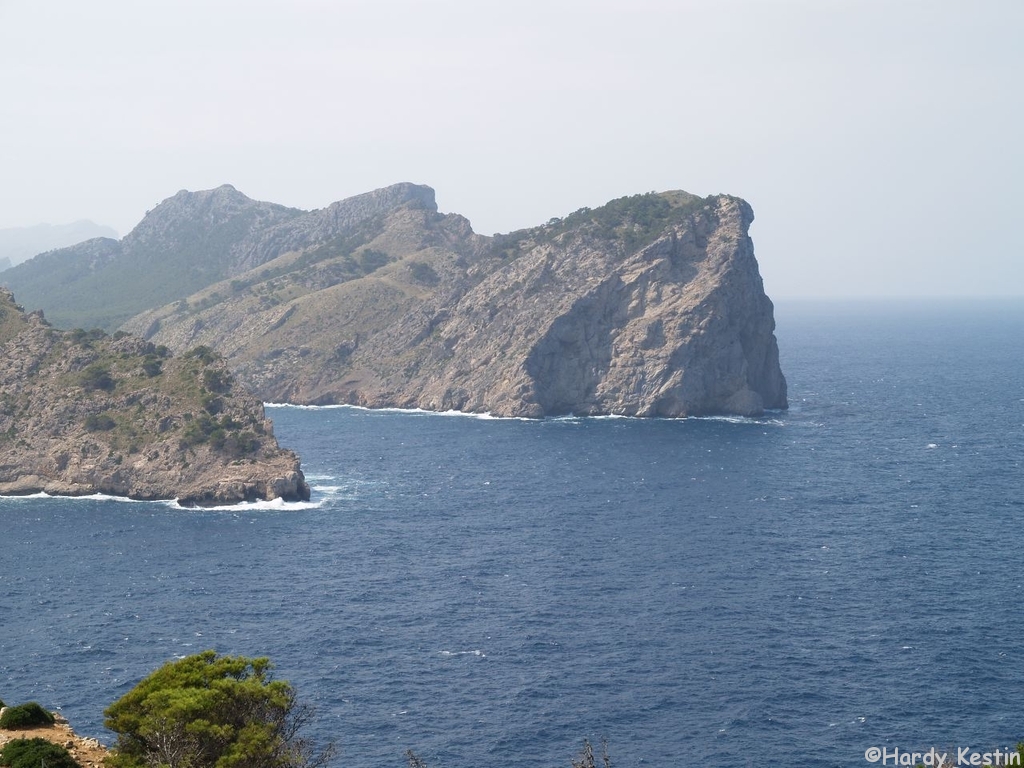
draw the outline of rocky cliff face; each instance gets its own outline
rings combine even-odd
[[[477,236],[462,216],[438,214],[429,188],[401,185],[374,193],[367,200],[337,204],[339,209],[367,212],[332,221],[333,240],[310,248],[290,239],[290,251],[180,302],[137,316],[124,327],[177,350],[202,343],[222,351],[236,375],[264,400],[448,409],[534,417],[557,414],[611,414],[672,417],[705,414],[754,414],[786,406],[786,383],[779,366],[772,305],[765,295],[748,232],[753,215],[746,202],[726,195],[703,199],[680,192],[625,197],[593,211],[585,209],[540,227],[493,238]]]
[[[296,455],[278,447],[260,401],[238,390],[225,366],[207,349],[175,357],[138,338],[119,334],[113,338],[97,333],[55,331],[38,312],[26,316],[8,291],[0,289],[0,494],[50,493],[56,495],[108,494],[139,499],[178,499],[183,505],[209,505],[279,497],[290,501],[310,498]]]
[[[703,205],[684,221],[667,225],[651,242],[633,251],[608,247],[608,241],[585,228],[564,233],[545,244],[532,244],[526,253],[467,292],[436,334],[437,370],[414,378],[399,396],[423,406],[530,416],[571,413],[669,417],[721,413],[751,415],[786,406],[786,385],[779,366],[772,305],[764,293],[747,230],[753,214],[747,204],[735,198],[719,197]]]

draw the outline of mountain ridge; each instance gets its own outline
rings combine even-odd
[[[116,231],[109,227],[96,224],[92,221],[84,219],[63,225],[41,224],[25,227],[15,227],[0,229],[0,271],[15,266],[38,254],[65,247],[97,237],[117,237]]]
[[[493,237],[478,235],[462,215],[439,213],[432,188],[403,183],[346,199],[314,212],[265,208],[281,218],[263,226],[253,212],[254,202],[227,185],[204,193],[186,193],[152,220],[155,210],[124,240],[140,241],[139,232],[165,232],[163,253],[188,239],[173,232],[224,234],[226,221],[239,230],[216,251],[219,267],[208,267],[205,287],[171,301],[154,302],[120,327],[178,351],[203,343],[220,351],[239,380],[264,401],[451,409],[531,417],[568,413],[674,416],[720,413],[752,415],[787,405],[785,380],[779,367],[772,305],[764,292],[748,231],[754,215],[745,200],[721,194],[703,198],[680,191],[627,196],[595,209],[584,208],[543,225]],[[209,226],[204,202],[224,198]],[[64,258],[80,266],[87,260],[80,251]]]
[[[194,192],[181,190],[149,211],[138,225],[121,240],[100,238],[44,253],[4,272],[0,281],[14,292],[25,306],[43,309],[51,322],[63,327],[102,328],[110,332],[141,311],[186,297],[215,282],[238,275],[281,254],[329,241],[341,231],[390,207],[412,201],[436,207],[431,188],[405,183],[335,202],[322,210],[306,211],[251,199],[230,185]]]

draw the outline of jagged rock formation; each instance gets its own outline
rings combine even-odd
[[[131,335],[56,331],[37,313],[25,314],[8,291],[0,289],[0,494],[48,493],[55,495],[109,494],[140,499],[177,499],[184,505],[209,505],[280,497],[289,501],[310,498],[296,455],[278,447],[261,401],[240,391],[222,362],[209,349],[178,356]]]
[[[785,380],[779,366],[772,305],[765,295],[748,231],[753,215],[745,201],[729,196],[696,197],[680,191],[623,198],[595,210],[584,209],[547,225],[493,238],[478,236],[462,216],[438,214],[431,189],[404,184],[355,198],[249,235],[231,257],[236,267],[252,267],[183,300],[139,315],[123,327],[176,350],[206,343],[222,353],[240,380],[264,400],[459,410],[528,417],[570,413],[676,417],[715,413],[752,415],[787,405]]]

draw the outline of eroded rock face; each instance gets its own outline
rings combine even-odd
[[[467,411],[530,417],[573,413],[672,417],[711,414],[753,415],[787,406],[786,384],[779,365],[772,304],[764,292],[748,230],[754,215],[745,201],[724,195],[702,199],[679,191],[624,198],[592,211],[585,209],[540,227],[493,238],[476,235],[463,217],[437,213],[431,192],[409,201],[410,187],[377,198],[371,225],[331,226],[348,238],[342,251],[322,247],[279,257],[241,276],[231,291],[221,284],[191,298],[186,306],[169,306],[140,315],[124,327],[177,350],[202,342],[221,351],[240,380],[266,401],[317,404],[334,403]]]
[[[667,227],[654,241],[626,255],[584,231],[568,233],[548,245],[537,246],[465,293],[439,331],[439,343],[451,353],[441,370],[402,389],[422,407],[485,410],[499,415],[610,414],[669,417],[717,413],[755,415],[767,408],[786,408],[786,384],[779,366],[772,305],[765,295],[747,231],[752,215],[748,205],[739,199],[720,197],[685,222]]]
[[[221,360],[207,350],[172,358],[149,343],[131,336],[111,338],[97,333],[55,331],[38,312],[26,316],[8,291],[0,289],[0,494],[85,495],[99,493],[142,499],[178,499],[182,505],[215,505],[262,499],[308,500],[310,494],[294,454],[278,447],[261,401],[239,390]]]

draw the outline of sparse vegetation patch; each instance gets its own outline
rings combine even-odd
[[[9,768],[38,768],[42,766],[46,768],[81,768],[80,764],[75,760],[64,746],[39,737],[29,739],[14,739],[7,743],[0,751],[0,766],[5,766]]]
[[[11,730],[20,730],[35,727],[51,725],[55,722],[54,716],[35,701],[24,704],[7,708],[0,718],[0,728]]]

